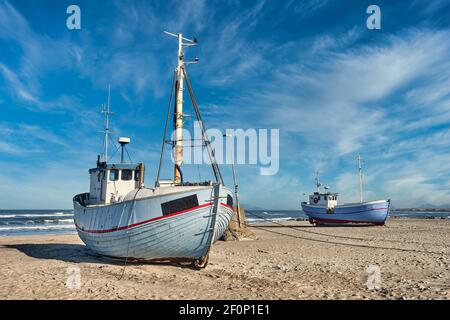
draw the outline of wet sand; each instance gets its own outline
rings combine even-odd
[[[450,220],[390,219],[385,227],[352,226],[348,227],[313,227],[303,221],[278,224],[262,224],[251,228],[259,240],[234,242],[217,242],[211,251],[209,264],[206,269],[198,270],[174,264],[153,264],[129,263],[124,270],[123,262],[95,256],[88,251],[76,235],[56,235],[5,237],[0,238],[0,299],[450,299]]]

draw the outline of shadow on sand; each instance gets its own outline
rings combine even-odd
[[[30,257],[41,259],[51,259],[65,261],[63,262],[81,263],[85,262],[90,263],[106,263],[107,259],[94,253],[86,248],[84,245],[78,244],[52,243],[46,244],[13,244],[1,245],[1,247],[9,249],[15,249]]]
[[[104,256],[97,254],[90,250],[86,246],[79,244],[53,243],[49,243],[45,244],[10,244],[0,245],[0,248],[13,249],[17,250],[32,258],[58,260],[71,263],[89,263],[108,264],[122,266],[126,263],[128,265],[158,265],[173,266],[194,269],[198,269],[190,263],[188,264],[179,262],[163,261],[159,262],[136,260],[128,260],[117,258]]]

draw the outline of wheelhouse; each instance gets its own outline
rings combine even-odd
[[[309,196],[309,202],[312,206],[313,205],[321,206],[329,208],[333,208],[338,205],[337,204],[338,193],[333,193],[329,192],[325,193],[314,192],[313,194]]]
[[[125,195],[134,190],[142,186],[144,182],[144,166],[142,163],[136,164],[123,163],[117,164],[107,164],[104,162],[98,162],[97,167],[89,170],[90,178],[90,188],[88,204],[93,205],[114,203],[122,200]]]

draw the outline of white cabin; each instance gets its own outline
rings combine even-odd
[[[337,201],[338,193],[329,193],[331,192],[324,193],[314,192],[313,194],[309,196],[309,204],[328,208],[333,208],[337,205]]]
[[[107,164],[104,162],[98,162],[97,167],[89,170],[90,178],[90,188],[88,205],[108,204],[120,201],[131,191],[136,189],[143,185],[144,181],[144,166],[142,163],[138,164],[130,164],[126,163],[114,164]]]

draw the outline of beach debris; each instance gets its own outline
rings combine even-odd
[[[239,214],[236,207],[234,206],[233,215],[228,228],[224,233],[221,240],[226,241],[232,241],[253,240],[257,240],[257,238],[252,231],[249,230],[246,218],[244,207],[241,204],[239,207]]]

